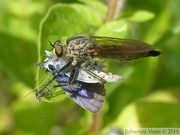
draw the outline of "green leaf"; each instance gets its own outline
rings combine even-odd
[[[1,0],[0,5],[0,21],[1,19],[0,31],[6,33],[15,37],[18,38],[33,42],[35,42],[35,39],[37,39],[38,33],[38,28],[40,20],[40,18],[44,12],[45,8],[45,7],[47,4],[46,2],[42,3],[38,2],[40,1],[23,2],[21,1]]]
[[[0,42],[1,46],[0,55],[0,66],[12,77],[22,81],[23,82],[29,86],[34,86],[34,74],[36,58],[35,51],[36,48],[35,43],[27,41],[27,40],[20,39],[10,35],[6,34],[0,32],[0,36],[1,38]],[[28,51],[28,55],[27,53]]]
[[[84,0],[86,1],[82,0],[78,0],[81,2],[88,5],[90,7],[94,10],[101,16],[105,19],[105,18],[107,11],[107,6],[101,2],[96,0]],[[94,20],[93,18],[92,20]]]
[[[180,20],[176,21],[178,22],[175,22],[175,24],[172,28],[173,35],[174,34],[179,34],[180,32]]]
[[[155,20],[154,19],[154,23],[149,28],[146,33],[144,37],[144,41],[151,44],[155,44],[167,31],[170,26],[170,15],[169,11],[167,7],[164,7],[161,11],[157,16]]]
[[[40,27],[39,41],[38,46],[38,54],[39,62],[42,62],[44,58],[43,59],[44,50],[52,50],[53,48],[49,45],[49,41],[54,42],[57,40],[65,41],[67,39],[75,35],[82,33],[88,33],[88,34],[95,31],[95,29],[101,25],[102,25],[102,18],[91,8],[90,7],[79,4],[58,4],[50,8],[46,16],[43,20]],[[61,101],[67,97],[66,93],[62,93],[62,89],[60,88],[56,88],[58,89],[54,90],[48,94],[44,100],[48,102],[54,102]],[[38,68],[37,77],[37,86],[38,86],[46,79],[47,75],[46,73],[45,75],[44,69],[42,69]]]
[[[88,34],[95,31],[95,30],[103,24],[103,20],[102,22],[103,19],[98,13],[94,11],[94,9],[88,6],[86,6],[79,4],[72,4],[72,8],[73,6],[75,10],[76,9],[77,12],[83,17],[85,22],[87,22],[85,23],[90,26],[88,28],[89,32],[88,30],[89,33]],[[85,32],[87,31],[83,31],[81,32]]]
[[[132,32],[131,27],[126,21],[122,20],[119,20],[115,21],[109,22],[100,27],[100,28],[96,33],[97,36],[115,37],[120,38],[132,38]]]
[[[149,11],[145,10],[137,10],[139,11],[126,12],[122,14],[117,18],[120,19],[124,19],[128,21],[135,22],[145,22],[150,20],[154,18],[155,16],[155,14]]]
[[[180,125],[180,107],[177,98],[174,94],[178,92],[178,90],[170,92],[166,91],[158,91],[154,93],[148,97],[133,103],[127,106],[122,112],[119,116],[117,120],[115,125],[122,129],[123,128],[132,127],[136,128],[143,127],[141,128],[150,127],[179,127]],[[128,119],[131,118],[133,119]]]

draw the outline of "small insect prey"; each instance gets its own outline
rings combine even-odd
[[[69,61],[60,59],[53,52],[45,51],[46,52],[45,56],[47,57],[43,63],[39,63],[38,65],[43,67],[46,71],[50,72],[53,76],[36,94],[36,95],[39,100],[43,97],[46,97],[50,91],[51,91],[55,88],[60,87],[76,102],[85,109],[93,113],[98,113],[101,109],[103,106],[105,100],[105,96],[106,92],[104,87],[104,83],[109,82],[116,82],[124,78],[122,77],[117,75],[113,75],[112,73],[105,72],[101,69],[105,66],[102,63],[95,61],[92,62],[88,61],[82,64],[79,64],[76,69],[75,74],[73,77],[73,81],[71,84],[69,80],[70,80],[71,74],[74,68],[73,69],[70,65],[69,67]],[[54,85],[50,88],[47,89],[54,80],[56,80],[58,84]],[[68,69],[64,69],[67,65]]]

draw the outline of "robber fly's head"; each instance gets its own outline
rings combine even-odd
[[[63,49],[62,42],[58,40],[59,41],[56,41],[53,45],[49,40],[51,47],[52,45],[54,49],[53,52],[58,58],[59,58],[63,56]]]

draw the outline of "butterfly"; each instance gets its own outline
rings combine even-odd
[[[39,66],[43,67],[46,71],[51,73],[53,77],[44,85],[44,87],[39,90],[36,94],[36,95],[39,100],[43,97],[49,96],[51,97],[52,95],[48,94],[56,88],[61,87],[64,92],[66,93],[67,97],[70,97],[83,108],[93,113],[98,113],[102,108],[104,104],[105,100],[106,91],[104,87],[104,86],[103,82],[102,84],[100,78],[106,81],[107,82],[116,82],[124,78],[118,75],[113,75],[113,74],[109,72],[105,72],[101,69],[105,66],[103,64],[97,61],[83,63],[83,67],[81,64],[78,68],[76,76],[74,76],[75,80],[71,83],[69,83],[70,75],[73,69],[71,68],[62,72],[59,71],[63,68],[67,66],[68,63],[69,62],[63,59],[59,59],[53,52],[45,51],[46,52],[45,56],[46,58],[43,63],[38,63]],[[47,88],[51,83],[51,82],[55,80],[58,83],[49,88]],[[86,70],[90,71],[89,74]],[[99,78],[95,77],[98,76]]]

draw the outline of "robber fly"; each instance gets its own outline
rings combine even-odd
[[[94,58],[113,59],[122,61],[123,60],[128,60],[128,61],[136,59],[154,56],[154,57],[159,55],[163,52],[154,50],[153,46],[150,45],[141,41],[129,39],[114,38],[93,36],[92,37],[88,36],[81,35],[77,35],[67,39],[66,43],[62,43],[61,41],[56,41],[53,45],[51,42],[51,44],[54,48],[54,53],[58,56],[56,57],[63,58],[61,57],[68,59],[69,63],[60,71],[64,71],[64,69],[72,68],[72,71],[69,80],[70,83],[73,82],[78,66],[76,66],[80,63],[85,63],[90,60],[92,63]],[[98,79],[100,79],[102,83],[106,83],[106,81],[101,78]],[[90,73],[87,69],[86,72]],[[94,75],[94,76],[98,78],[98,76]]]

